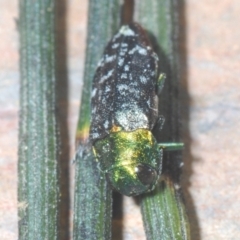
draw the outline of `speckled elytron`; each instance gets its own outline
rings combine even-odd
[[[162,158],[162,149],[159,145],[151,132],[158,119],[158,98],[157,94],[158,90],[158,56],[153,52],[146,34],[138,24],[132,24],[121,27],[108,44],[100,61],[93,81],[90,138],[93,145],[93,150],[100,167],[106,174],[113,187],[123,194],[128,196],[140,194],[153,189],[161,172]]]

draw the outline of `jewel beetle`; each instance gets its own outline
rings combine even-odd
[[[138,195],[151,190],[154,188],[161,173],[162,165],[162,153],[164,148],[168,150],[174,150],[182,148],[182,143],[174,143],[158,144],[152,133],[153,128],[159,120],[158,107],[158,93],[162,87],[164,78],[162,73],[158,79],[158,57],[151,47],[149,40],[146,33],[141,26],[136,23],[131,24],[122,26],[109,42],[99,63],[94,77],[91,96],[91,115],[90,138],[95,156],[100,165],[100,169],[105,173],[107,178],[115,189],[121,193],[128,196]]]

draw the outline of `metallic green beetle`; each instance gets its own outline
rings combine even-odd
[[[158,58],[151,47],[149,41],[145,32],[137,23],[122,26],[109,42],[99,63],[93,82],[91,105],[91,118],[90,137],[94,153],[102,171],[104,172],[114,188],[123,194],[130,196],[153,190],[161,173],[162,165],[162,154],[163,148],[170,150],[174,150],[182,148],[182,144],[174,143],[158,144],[152,133],[153,128],[159,120],[158,109],[158,93],[163,83],[163,75],[158,79]]]

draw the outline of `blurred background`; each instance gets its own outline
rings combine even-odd
[[[182,121],[183,125],[182,132],[186,148],[184,152],[184,160],[185,164],[182,177],[183,192],[192,228],[193,240],[240,239],[240,114],[240,2],[236,0],[209,1],[185,0],[185,39],[183,44],[186,54],[186,64],[185,68],[186,78],[182,80],[183,117]],[[19,39],[17,27],[18,15],[18,0],[6,1],[0,0],[0,158],[0,239],[7,240],[17,239],[17,159],[19,95]],[[74,153],[76,124],[78,116],[83,73],[87,20],[87,0],[65,0],[66,19],[67,61],[69,107],[68,110],[69,142],[71,159]],[[139,209],[131,198],[125,197],[124,203],[123,238],[140,240],[145,238]],[[70,168],[71,174],[75,169],[71,163]],[[185,116],[185,108],[189,109],[188,116]],[[189,98],[186,102],[184,94],[188,94]]]

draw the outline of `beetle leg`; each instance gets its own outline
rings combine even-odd
[[[173,151],[182,150],[184,147],[184,143],[174,142],[170,142],[172,143],[160,143],[158,144],[159,148],[163,149],[165,151]]]
[[[75,155],[72,160],[72,164],[75,164],[77,161],[77,159],[81,159],[85,157],[88,154],[93,154],[92,151],[92,146],[90,142],[86,142],[86,143],[79,144],[79,145],[75,154]]]
[[[160,74],[157,81],[157,94],[159,95],[161,92],[164,86],[165,81],[166,77],[165,73],[160,73]]]

